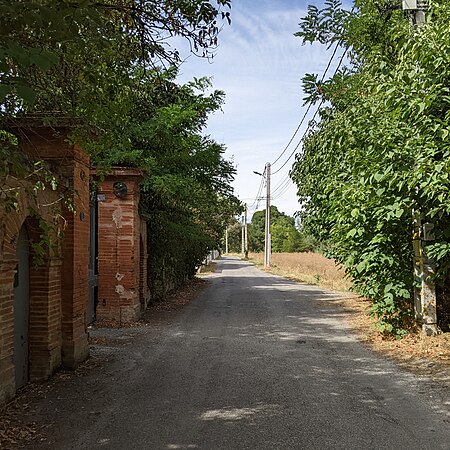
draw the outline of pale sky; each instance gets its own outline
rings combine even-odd
[[[306,73],[323,73],[333,51],[316,44],[302,46],[301,39],[292,35],[299,30],[298,24],[301,18],[305,16],[308,3],[323,6],[323,0],[233,0],[231,12],[232,26],[225,25],[219,37],[219,47],[212,63],[197,57],[189,57],[181,67],[179,81],[186,82],[195,77],[207,76],[212,77],[213,87],[226,92],[226,102],[222,111],[210,116],[207,134],[228,148],[224,157],[233,159],[238,171],[234,185],[236,196],[248,204],[250,213],[265,208],[265,198],[255,203],[261,178],[252,171],[263,172],[266,162],[273,163],[286,147],[306,110],[303,106],[301,80]],[[299,209],[295,186],[286,179],[295,157],[292,157],[280,171],[281,166],[286,162],[305,131],[307,124],[306,119],[296,137],[285,153],[272,168],[273,176],[271,182],[271,202],[288,215],[292,215]],[[338,51],[328,74],[332,74],[342,51]],[[316,109],[312,107],[310,117]],[[265,197],[265,187],[261,196]]]

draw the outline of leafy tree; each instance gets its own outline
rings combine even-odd
[[[228,224],[228,249],[230,253],[242,253],[242,223],[234,217]],[[225,242],[223,242],[222,248],[225,252]]]
[[[147,217],[149,254],[149,281],[154,297],[162,297],[168,288],[177,286],[193,275],[209,250],[220,248],[226,224],[241,208],[240,202],[234,197],[231,185],[235,172],[233,164],[223,158],[224,148],[209,137],[202,134],[208,115],[222,106],[224,98],[223,92],[217,91],[205,95],[210,86],[208,79],[199,79],[181,86],[175,83],[176,71],[165,72],[157,71],[148,75],[140,90],[135,92],[132,103],[134,105],[126,128],[120,131],[131,145],[125,148],[103,147],[95,156],[98,163],[108,166],[112,164],[136,166],[144,169],[146,174],[142,188],[141,206]]]
[[[56,95],[67,94],[69,100],[76,92],[70,88],[73,83],[79,83],[83,86],[95,85],[101,89],[112,73],[126,72],[134,66],[146,67],[164,63],[174,64],[180,61],[179,51],[167,44],[171,36],[181,36],[190,43],[191,51],[206,57],[213,56],[219,30],[217,23],[218,17],[230,21],[230,12],[222,9],[231,7],[231,0],[217,0],[213,3],[205,0],[174,0],[169,2],[153,0],[109,0],[102,2],[95,0],[0,0],[1,15],[0,20],[0,102],[4,101],[6,95],[12,94],[32,104],[38,91],[46,88],[47,74],[55,84],[48,87],[50,91],[57,86]]]
[[[264,251],[265,231],[265,210],[261,211],[257,211],[253,214],[250,225],[248,223],[248,246],[250,251],[255,252],[260,252]]]
[[[175,286],[193,274],[208,250],[218,247],[225,224],[240,206],[230,186],[235,170],[232,164],[223,158],[224,148],[202,133],[209,114],[221,107],[224,96],[222,92],[204,93],[211,85],[204,78],[180,87],[174,81],[181,58],[177,49],[170,46],[170,37],[177,36],[184,38],[190,45],[190,51],[202,57],[213,58],[216,47],[220,21],[230,21],[230,0],[175,0],[171,1],[147,0],[7,0],[0,0],[0,116],[12,120],[23,114],[37,113],[50,124],[62,117],[76,118],[82,125],[72,132],[70,138],[87,149],[99,171],[108,169],[113,163],[143,168],[147,174],[142,190],[142,208],[149,216],[150,276],[154,295],[165,292],[168,282]],[[0,177],[21,176],[28,167],[23,161],[14,139],[9,136],[0,140],[0,156],[11,163],[0,166]],[[10,203],[14,208],[14,194]]]
[[[271,243],[273,252],[296,252],[310,250],[301,232],[295,227],[295,219],[278,210],[276,206],[271,206]],[[258,211],[253,214],[252,221],[249,225],[249,250],[256,252],[260,252],[264,250],[265,234],[265,210]]]
[[[50,124],[63,116],[75,118],[84,125],[72,133],[72,138],[94,153],[105,147],[123,148],[130,145],[120,130],[126,129],[131,112],[133,92],[140,90],[147,71],[159,64],[171,64],[180,62],[180,56],[176,48],[169,47],[170,36],[181,36],[190,43],[192,51],[208,57],[213,55],[219,31],[218,19],[229,20],[230,1],[226,0],[206,1],[202,0],[161,2],[154,0],[108,0],[104,2],[93,0],[0,0],[0,116],[13,121],[18,115],[37,112]],[[17,149],[8,145],[0,145],[0,156],[14,163],[1,176],[19,175],[20,168],[25,166]]]
[[[411,226],[413,211],[420,212],[425,220],[434,221],[437,241],[426,250],[437,259],[439,276],[446,276],[450,254],[449,189],[449,108],[450,64],[448,58],[442,56],[443,49],[450,45],[450,8],[447,2],[439,1],[432,2],[426,25],[414,30],[396,1],[358,0],[352,12],[344,12],[338,2],[328,2],[327,8],[317,13],[312,10],[302,21],[298,35],[305,42],[315,40],[325,43],[339,42],[348,50],[349,66],[340,70],[335,76],[318,86],[316,76],[305,77],[306,102],[326,101],[320,112],[320,122],[313,124],[303,143],[303,152],[297,156],[293,172],[302,206],[302,221],[310,232],[329,245],[330,255],[344,265],[354,280],[356,289],[373,300],[373,308],[382,331],[402,334],[405,322],[411,317],[413,292]],[[333,23],[330,33],[323,32],[327,20]]]

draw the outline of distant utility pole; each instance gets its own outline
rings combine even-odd
[[[228,254],[229,250],[228,252],[228,227],[227,225],[225,232],[225,254]]]
[[[241,252],[244,257],[245,255],[245,227],[244,216],[242,216],[241,236]]]
[[[266,203],[265,226],[265,236],[264,259],[264,267],[270,267],[271,259],[271,248],[270,225],[270,192],[271,164],[266,162],[265,170],[264,174],[254,171],[253,173],[263,177],[265,176],[266,184]]]
[[[423,332],[427,335],[433,335],[438,333],[437,320],[437,310],[436,291],[435,284],[432,279],[435,272],[435,266],[434,261],[427,256],[427,244],[434,241],[434,224],[425,221],[421,211],[413,211],[413,239],[414,261],[414,277],[415,281],[414,294],[414,301],[415,317],[422,325]],[[422,26],[425,22],[425,15],[428,4],[427,0],[403,0],[403,10],[408,11],[411,17],[411,22],[416,26]]]
[[[265,228],[265,243],[264,266],[269,268],[271,264],[271,247],[270,224],[270,192],[271,170],[271,164],[267,162],[265,171],[266,173],[266,205]]]
[[[244,216],[244,254],[245,258],[248,258],[248,235],[247,216],[247,204],[245,205]]]

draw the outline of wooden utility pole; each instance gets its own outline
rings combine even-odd
[[[266,204],[265,227],[265,244],[264,267],[270,267],[271,263],[271,247],[270,224],[270,194],[271,164],[267,162],[265,171],[266,175]]]
[[[432,278],[435,272],[435,266],[434,261],[427,256],[427,244],[434,241],[433,223],[423,222],[419,212],[415,212],[413,218],[413,238],[414,260],[414,277],[415,281],[414,294],[414,300],[415,318],[421,323],[424,334],[429,335],[434,335],[438,333],[437,320],[437,310],[436,291],[435,284]]]
[[[413,239],[414,261],[414,301],[415,317],[422,325],[423,332],[427,335],[434,335],[438,333],[437,318],[437,311],[436,290],[433,278],[435,271],[435,265],[433,260],[428,257],[427,252],[427,244],[434,241],[434,225],[423,220],[422,211],[413,211]],[[425,23],[425,15],[428,5],[426,0],[403,0],[402,5],[404,10],[410,13],[412,25],[419,27]]]

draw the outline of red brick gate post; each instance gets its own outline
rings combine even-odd
[[[21,120],[17,134],[19,138],[21,147],[26,153],[51,163],[59,176],[65,181],[66,197],[74,204],[75,212],[70,211],[64,204],[62,211],[62,215],[65,221],[62,249],[61,309],[62,315],[62,365],[71,369],[87,358],[89,351],[86,319],[88,298],[89,230],[90,226],[89,219],[89,167],[90,159],[83,149],[68,142],[67,136],[71,129],[70,125],[52,127],[40,125],[34,120]]]
[[[144,174],[140,169],[126,168],[113,168],[112,173],[107,175],[99,184],[98,201],[98,303],[96,314],[98,320],[111,320],[120,324],[137,320],[141,315],[143,307],[140,292],[143,284],[140,279],[143,275],[141,268],[141,259],[145,259],[146,249],[141,249],[141,227],[139,211],[140,190],[139,186]]]

